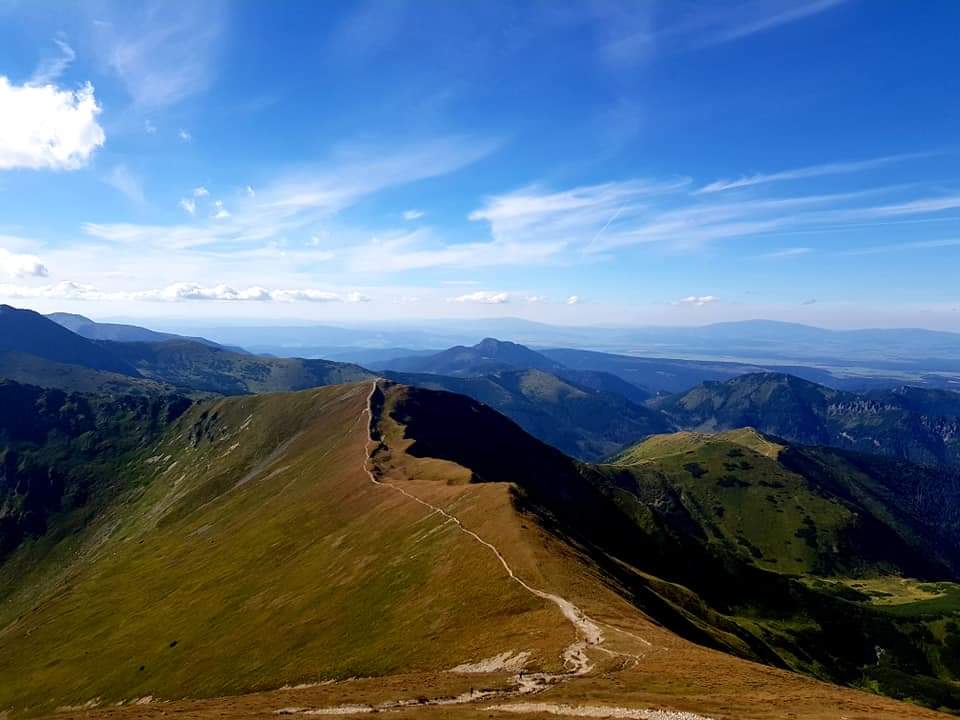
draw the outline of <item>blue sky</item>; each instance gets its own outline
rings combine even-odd
[[[686,324],[763,317],[839,327],[914,325],[960,331],[960,141],[960,50],[956,42],[960,4],[947,0],[919,4],[857,0],[756,1],[438,2],[39,3],[0,1],[0,301],[40,309],[82,312],[93,317],[357,321],[401,318],[517,316],[557,323]]]

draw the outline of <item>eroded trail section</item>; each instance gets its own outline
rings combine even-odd
[[[655,709],[643,709],[593,705],[595,706],[541,703],[518,703],[514,704],[489,706],[488,710],[510,713],[531,714],[547,714],[570,717],[605,718],[620,718],[630,720],[711,720],[711,718],[690,712]]]
[[[588,673],[593,667],[586,650],[588,646],[599,646],[603,643],[604,637],[601,628],[570,601],[558,595],[541,590],[532,586],[517,575],[497,547],[463,525],[460,519],[440,507],[428,502],[397,485],[377,479],[370,467],[370,445],[374,442],[373,435],[374,414],[372,405],[374,396],[378,390],[378,381],[374,381],[368,395],[364,411],[369,419],[368,436],[364,448],[363,469],[373,484],[389,488],[401,494],[453,522],[459,530],[490,550],[502,566],[510,579],[535,596],[555,604],[564,616],[573,626],[578,639],[565,649],[563,655],[564,663],[571,675],[580,675]]]

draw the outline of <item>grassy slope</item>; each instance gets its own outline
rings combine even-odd
[[[69,392],[123,394],[154,394],[173,391],[173,387],[157,381],[125,375],[117,373],[47,360],[37,356],[14,352],[0,352],[0,378],[5,378],[19,383],[36,385],[40,387],[61,389]]]
[[[133,366],[145,377],[172,385],[206,392],[226,394],[290,391],[361,380],[373,377],[369,372],[355,365],[321,360],[310,360],[298,358],[270,358],[234,352],[224,348],[187,340],[172,340],[152,343],[141,342],[121,343],[101,340],[96,344]]]
[[[542,662],[554,663],[567,633],[561,618],[505,579],[491,555],[458,533],[438,529],[441,522],[420,507],[371,484],[361,469],[365,429],[360,417],[367,385],[352,385],[289,396],[261,396],[202,405],[186,417],[154,448],[142,453],[124,469],[130,485],[127,495],[87,530],[82,544],[71,538],[30,576],[4,577],[5,590],[16,584],[0,614],[0,707],[44,709],[97,697],[112,701],[145,695],[172,697],[226,694],[326,677],[384,674],[404,669],[443,669],[471,657],[486,657],[503,648],[490,645],[497,636],[524,633],[526,643],[545,649]],[[509,507],[506,494],[486,508],[492,518]],[[474,632],[478,624],[490,627],[490,634]],[[66,573],[58,565],[73,555]]]

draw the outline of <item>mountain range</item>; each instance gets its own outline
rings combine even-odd
[[[0,309],[0,334],[5,340],[0,356],[0,376],[19,382],[71,391],[149,395],[179,393],[195,397],[295,390],[385,376],[398,382],[465,394],[502,412],[538,438],[582,460],[599,461],[650,435],[675,430],[721,430],[752,426],[765,433],[801,444],[824,445],[905,459],[922,464],[957,464],[960,458],[958,393],[902,385],[855,393],[821,385],[788,374],[764,372],[743,374],[744,366],[714,368],[725,381],[709,381],[690,387],[704,370],[700,365],[573,350],[538,352],[519,344],[489,338],[473,346],[458,346],[443,352],[376,364],[373,371],[348,363],[316,359],[262,357],[187,338],[144,341],[88,340],[35,313],[6,307]],[[127,335],[147,338],[152,331],[125,325]],[[664,384],[682,388],[681,392],[666,394]],[[643,383],[654,384],[657,394]]]
[[[959,604],[956,475],[936,476],[916,465],[908,487],[879,459],[794,446],[753,432],[654,436],[604,465],[583,464],[538,441],[492,408],[457,394],[370,380],[304,391],[223,398],[107,401],[8,384],[20,410],[0,416],[5,461],[4,506],[45,506],[44,522],[25,522],[0,563],[0,678],[0,705],[10,716],[169,713],[198,715],[343,714],[436,706],[463,716],[597,713],[589,708],[648,708],[627,716],[675,720],[769,717],[771,699],[800,717],[936,718],[941,714],[837,686],[846,685],[959,712],[960,646],[952,629]],[[19,419],[25,411],[38,418],[26,429]],[[40,483],[43,503],[30,492]]]
[[[562,348],[655,358],[742,364],[789,372],[787,368],[798,367],[826,370],[835,376],[868,383],[878,377],[894,383],[912,382],[939,387],[960,382],[960,334],[919,329],[832,330],[793,323],[757,320],[688,327],[653,326],[628,328],[556,326],[514,318],[431,320],[350,326],[215,326],[179,323],[182,327],[221,343],[273,354],[331,358],[364,364],[440,350],[457,345],[470,346],[485,337],[505,337],[538,350]]]

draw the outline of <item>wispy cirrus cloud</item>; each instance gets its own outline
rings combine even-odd
[[[893,217],[932,214],[960,207],[960,196],[942,194],[916,197],[922,189],[911,186],[878,187],[849,192],[726,199],[689,191],[689,181],[643,181],[632,180],[575,188],[558,192],[531,188],[487,199],[485,206],[471,214],[469,219],[489,222],[492,240],[484,245],[489,249],[549,245],[548,259],[602,256],[632,246],[646,245],[672,251],[691,251],[717,241],[796,232],[815,232],[828,226],[831,231],[869,226],[872,222],[888,222]],[[876,200],[905,194],[914,196],[907,201],[880,203]],[[809,250],[791,247],[782,255],[800,255]]]
[[[660,55],[687,52],[740,40],[818,15],[842,5],[845,0],[808,0],[804,2],[789,0],[749,0],[705,5],[669,2],[638,4],[629,0],[614,1],[592,6],[591,18],[607,36],[601,47],[601,56],[606,63],[615,67],[630,67]]]
[[[750,175],[735,179],[718,180],[707,185],[696,192],[700,193],[711,193],[772,183],[835,175],[858,173],[910,160],[929,157],[931,153],[907,153],[857,161],[828,163],[770,173]]]
[[[168,225],[88,222],[82,226],[88,236],[114,243],[132,243],[164,249],[182,249],[210,246],[228,248],[266,240],[333,216],[363,199],[386,189],[452,173],[486,156],[498,147],[497,142],[465,137],[446,137],[394,149],[363,145],[341,146],[333,155],[329,163],[316,169],[280,178],[252,193],[242,190],[231,199],[229,211],[224,200],[216,200],[211,205],[211,217],[197,222]],[[193,189],[193,211],[198,211],[197,202],[211,195],[205,186]]]
[[[762,254],[760,257],[771,259],[779,259],[804,256],[813,252],[813,249],[808,247],[792,247],[766,253]]]
[[[59,51],[57,55],[48,57],[41,61],[31,77],[30,84],[40,86],[53,83],[69,68],[76,58],[76,54],[72,47],[61,36],[53,40]]]
[[[855,249],[839,253],[843,255],[868,255],[907,251],[924,250],[930,250],[960,247],[960,238],[950,238],[946,239],[939,239],[924,241],[916,241],[886,244]]]
[[[145,203],[145,197],[141,178],[133,172],[125,165],[125,164],[121,163],[114,166],[106,176],[104,176],[103,181],[117,190],[134,202],[141,205]]]
[[[225,4],[217,0],[208,2],[173,5],[155,0],[146,4],[124,4],[116,6],[116,12],[96,24],[96,45],[106,66],[116,74],[137,106],[147,109],[173,105],[208,88],[216,73],[216,57],[225,23]]]

